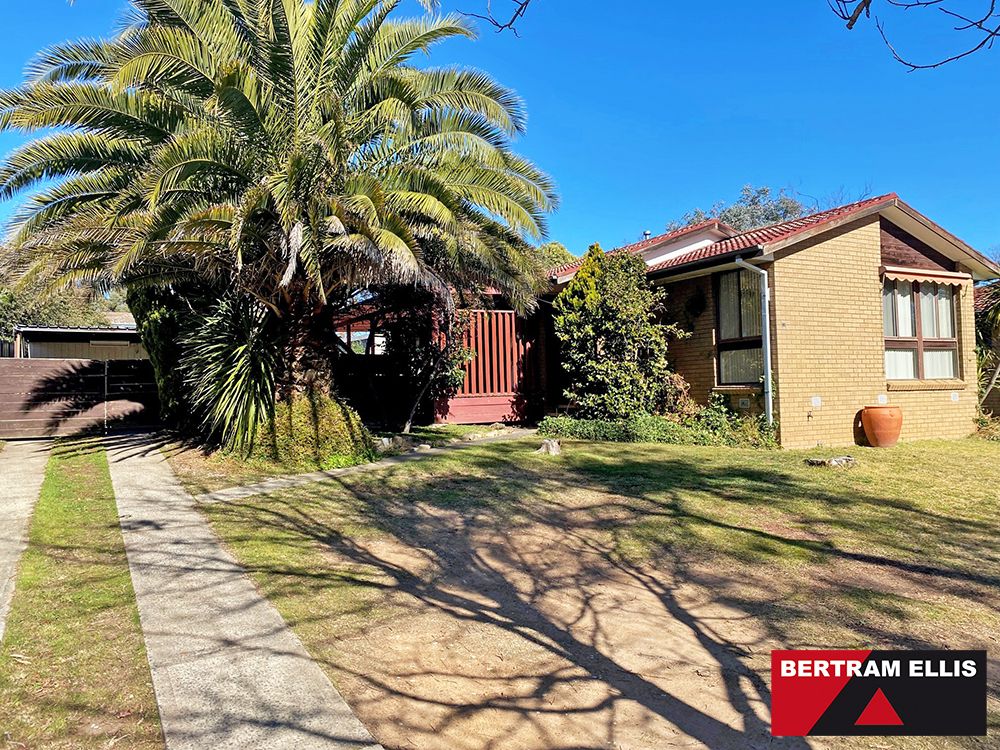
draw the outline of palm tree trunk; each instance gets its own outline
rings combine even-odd
[[[295,295],[285,313],[283,323],[284,340],[282,349],[283,373],[277,383],[277,401],[288,401],[300,395],[330,395],[333,384],[333,352],[332,339],[333,333],[327,316],[322,314],[322,310],[302,295]]]

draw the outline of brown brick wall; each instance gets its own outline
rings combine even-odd
[[[834,233],[797,245],[777,255],[773,268],[774,342],[776,353],[776,385],[781,442],[784,447],[839,446],[855,443],[855,418],[862,406],[878,403],[879,394],[903,408],[903,439],[964,437],[972,431],[976,407],[974,328],[971,285],[966,285],[959,300],[959,324],[963,375],[967,380],[927,390],[927,384],[915,384],[899,391],[885,380],[881,304],[879,219],[875,216],[847,226]],[[813,397],[820,398],[820,406],[813,405]]]
[[[668,352],[672,368],[684,377],[691,387],[690,394],[699,403],[706,404],[715,384],[716,361],[715,356],[715,304],[711,276],[705,276],[666,285],[667,303],[666,322],[676,322],[692,335],[684,339],[670,342]]]

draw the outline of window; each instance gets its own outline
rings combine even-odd
[[[954,287],[946,284],[885,279],[883,287],[883,322],[885,341],[885,376],[891,380],[934,379],[951,379],[959,377],[958,348],[955,320]]]
[[[758,384],[763,376],[763,360],[761,331],[760,282],[755,274],[747,270],[722,273],[718,278],[717,296],[718,306],[717,346],[718,350],[718,382],[723,385]]]

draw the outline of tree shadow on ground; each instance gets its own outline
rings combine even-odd
[[[635,704],[710,748],[807,747],[801,739],[770,740],[767,719],[770,696],[759,662],[750,657],[775,645],[801,645],[802,622],[822,616],[804,595],[810,587],[835,586],[833,582],[774,579],[774,562],[790,557],[815,570],[842,563],[870,570],[873,576],[896,576],[995,608],[1000,582],[992,524],[937,515],[912,503],[859,490],[845,493],[771,467],[707,466],[689,458],[620,451],[611,459],[581,455],[548,465],[528,455],[523,443],[465,453],[459,463],[430,464],[415,477],[388,470],[377,477],[341,479],[243,505],[229,505],[212,510],[223,522],[251,523],[256,531],[284,544],[328,550],[337,562],[320,569],[259,570],[278,577],[271,596],[304,595],[345,584],[338,566],[366,572],[351,583],[406,601],[413,612],[436,612],[468,625],[487,626],[516,637],[566,667],[547,674],[524,675],[535,687],[527,693],[490,694],[477,700],[436,697],[405,687],[420,675],[354,670],[354,677],[381,697],[391,696],[435,712],[438,733],[478,712],[493,712],[531,726],[543,746],[566,747],[546,723],[546,698],[563,705],[552,710],[602,724],[601,748],[615,743],[624,706]],[[643,616],[653,617],[647,602],[654,599],[674,638],[687,638],[691,658],[707,653],[722,682],[727,710],[710,711],[688,691],[671,690],[671,681],[642,674],[611,647],[622,620],[601,589],[608,582],[644,600]],[[852,627],[857,638],[881,646],[934,647],[901,627],[909,613],[889,599],[885,606],[901,625],[894,629],[891,617]],[[359,523],[392,534],[418,561],[390,553],[353,533]],[[736,612],[761,624],[758,636],[734,638],[720,611]],[[564,692],[595,681],[606,688],[599,700],[566,705]],[[763,502],[782,517],[772,530],[761,528],[751,517]],[[691,588],[713,592],[713,606],[701,610],[684,591]],[[648,535],[641,558],[630,555],[627,542],[639,531]],[[726,503],[724,514],[699,505],[699,492]],[[572,603],[573,613],[552,606],[554,599]],[[556,564],[545,553],[561,547]],[[522,542],[535,536],[542,546]]]

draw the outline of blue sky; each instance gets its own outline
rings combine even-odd
[[[919,210],[984,252],[1000,244],[1000,148],[1000,97],[996,96],[1000,49],[932,71],[909,73],[891,60],[870,23],[848,33],[823,0],[773,0],[767,3],[726,0],[710,3],[679,3],[650,0],[616,4],[581,0],[535,0],[516,37],[483,28],[479,42],[452,41],[435,51],[434,61],[482,67],[526,98],[530,128],[518,148],[556,178],[562,199],[561,209],[551,219],[551,235],[578,254],[594,241],[609,248],[639,238],[644,230],[661,231],[667,222],[693,208],[736,197],[742,184],[781,186],[818,198],[896,191]],[[30,3],[3,3],[0,12],[5,44],[0,55],[0,87],[17,85],[26,62],[42,47],[71,38],[110,33],[125,3],[120,0],[36,0]],[[892,16],[890,27],[913,57],[931,58],[956,41],[940,23]],[[444,0],[445,9],[476,10],[486,0]],[[21,135],[0,133],[0,151],[21,143]],[[8,217],[13,207],[0,205],[0,218]]]

